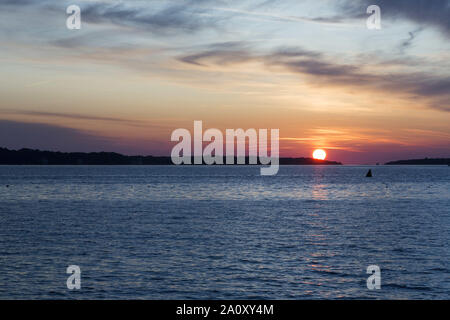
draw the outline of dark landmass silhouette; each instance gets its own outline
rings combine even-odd
[[[422,159],[417,159],[403,160],[393,161],[385,163],[385,165],[450,165],[450,158],[426,158]]]
[[[76,152],[67,153],[63,152],[43,151],[30,149],[10,150],[6,148],[0,148],[0,165],[173,165],[171,157],[163,156],[158,157],[150,156],[128,156],[112,152],[94,152],[90,153]],[[322,160],[318,160],[310,158],[280,158],[280,165],[341,165],[341,162]],[[246,158],[246,164],[248,164],[248,158]],[[237,162],[235,157],[234,163]],[[191,161],[193,164],[193,156]]]

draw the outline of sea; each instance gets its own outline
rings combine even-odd
[[[259,166],[0,166],[0,299],[450,299],[450,166],[381,166],[281,166],[276,176],[261,176]],[[66,269],[77,265],[80,288],[71,286],[74,275]],[[372,169],[373,178],[365,178],[368,169]]]

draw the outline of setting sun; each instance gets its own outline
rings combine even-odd
[[[314,159],[323,160],[326,158],[326,152],[324,150],[320,149],[315,149],[313,153],[313,157]]]

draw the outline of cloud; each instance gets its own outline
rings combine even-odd
[[[206,2],[202,0],[186,0],[184,1],[173,1],[164,2],[164,5],[142,1],[132,1],[128,2],[120,1],[84,1],[77,3],[81,10],[81,18],[83,23],[85,22],[95,24],[106,24],[142,30],[165,36],[172,34],[176,35],[180,33],[191,33],[200,31],[209,28],[216,28],[222,17],[209,15],[210,8],[201,5]],[[69,4],[74,4],[67,1],[63,1],[59,2],[46,0],[42,1],[32,0],[0,0],[0,6],[5,6],[26,7],[35,6],[41,13],[46,11],[61,14]]]
[[[249,42],[241,41],[237,41],[233,42],[214,43],[203,47],[202,50],[189,54],[183,55],[178,57],[179,61],[190,64],[199,66],[216,65],[228,65],[250,61],[261,60],[261,62],[265,62],[274,64],[281,58],[319,57],[321,56],[321,53],[313,51],[305,50],[299,48],[285,47],[280,48],[270,54],[266,55],[257,53],[253,48]]]
[[[105,121],[112,122],[139,125],[139,124],[144,125],[141,121],[124,119],[110,117],[106,117],[86,115],[70,113],[47,112],[27,110],[18,110],[0,109],[0,112],[3,113],[21,115],[32,116],[53,117],[70,119],[81,120]]]
[[[272,64],[276,64],[284,67],[296,73],[306,74],[318,77],[327,77],[327,79],[339,79],[342,83],[343,81],[350,82],[355,81],[367,80],[367,76],[359,73],[358,67],[350,65],[341,65],[328,62],[324,60],[312,58],[304,59],[284,59],[276,60],[271,57],[270,62]]]
[[[450,78],[446,76],[440,76],[435,74],[422,72],[409,72],[383,73],[383,62],[380,62],[381,72],[369,72],[365,70],[364,65],[352,64],[339,64],[336,59],[327,58],[323,53],[304,49],[299,47],[295,48],[282,48],[266,54],[258,54],[250,48],[248,44],[241,46],[237,43],[231,46],[226,44],[222,46],[215,44],[203,51],[179,57],[177,60],[201,67],[211,67],[211,65],[225,65],[253,61],[258,61],[269,67],[279,67],[296,74],[302,74],[312,84],[325,84],[331,86],[344,86],[352,88],[364,87],[384,93],[401,93],[410,95],[414,99],[418,97],[431,98],[430,107],[444,111],[450,111]]]
[[[179,61],[186,63],[200,66],[204,66],[203,61],[208,61],[218,65],[223,64],[233,64],[248,61],[254,58],[250,51],[250,47],[244,42],[226,42],[222,43],[217,43],[209,45],[207,49],[203,51],[192,54],[189,54],[179,57]]]
[[[413,41],[417,36],[423,29],[423,27],[421,27],[408,33],[409,34],[409,38],[403,41],[400,46],[400,51],[403,53],[405,49],[407,49],[411,46]]]
[[[0,3],[0,5],[18,6],[20,6],[36,4],[39,1],[33,0],[1,0]]]
[[[258,17],[258,18],[271,21],[294,22],[308,22],[324,24],[334,24],[343,23],[349,17],[345,17],[337,15],[325,17],[312,17],[295,15],[287,14],[273,13],[270,11],[257,11],[255,10],[268,4],[262,4],[258,6],[254,6],[250,9],[244,9],[217,7],[213,9],[224,12],[231,13],[235,16],[240,16],[242,15]]]
[[[90,23],[109,23],[117,25],[137,28],[157,34],[161,34],[166,35],[171,33],[174,34],[181,32],[188,33],[196,32],[206,28],[213,28],[217,26],[218,19],[205,14],[208,10],[196,5],[195,1],[184,1],[157,9],[153,7],[143,5],[137,6],[135,5],[131,6],[123,3],[117,4],[112,4],[99,2],[86,5],[82,9],[82,13],[83,21]]]

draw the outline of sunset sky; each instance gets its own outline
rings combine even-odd
[[[374,163],[400,159],[450,156],[450,2],[446,0],[251,0],[95,1],[0,0],[0,147],[17,149],[25,147],[59,151],[114,151],[127,154],[169,155],[174,144],[170,140],[171,132],[179,127],[193,130],[193,120],[202,120],[204,128],[257,128],[280,128],[280,155],[294,157],[311,156],[313,149],[325,149],[329,159],[349,164]],[[68,30],[66,8],[70,3],[81,7],[81,30]],[[381,30],[368,30],[366,8],[373,3],[381,7]]]

